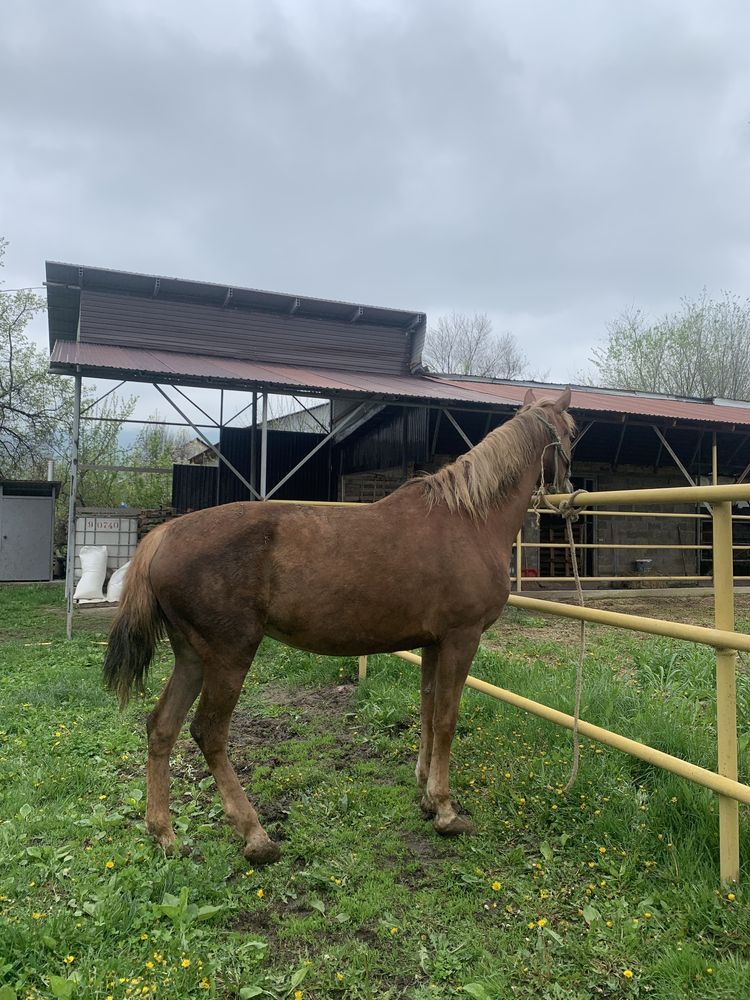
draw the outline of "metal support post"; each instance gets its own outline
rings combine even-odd
[[[268,393],[264,392],[262,396],[262,420],[261,443],[260,493],[261,500],[265,500],[267,492],[267,440],[268,429],[267,425],[268,407]]]
[[[516,539],[516,591],[520,593],[522,589],[522,537],[523,525],[519,530]]]
[[[459,435],[467,445],[470,450],[475,446],[468,437],[449,410],[443,409],[442,411],[456,430]]]
[[[252,392],[251,429],[250,456],[250,481],[254,489],[257,489],[257,399],[258,395],[256,391]]]
[[[221,433],[223,425],[224,401],[224,391],[223,388],[220,392],[220,406],[218,430],[219,432],[219,446],[221,449]],[[220,485],[221,463],[217,463],[216,481],[215,502],[217,507],[220,503]]]
[[[74,397],[73,420],[71,447],[71,463],[67,542],[66,569],[66,634],[68,639],[72,639],[73,621],[73,607],[76,529],[76,502],[78,478],[82,377],[76,374],[74,382]]]
[[[716,659],[718,774],[737,781],[736,662],[736,649],[716,648]],[[733,560],[732,545],[732,510],[730,501],[713,503],[713,565],[715,612],[715,624],[718,629],[734,630]],[[719,795],[720,873],[722,882],[736,882],[739,877],[739,829],[738,804],[735,799]]]
[[[717,437],[716,432],[713,432],[712,439],[712,485],[718,485],[718,458]]]

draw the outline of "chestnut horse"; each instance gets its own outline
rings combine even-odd
[[[318,654],[349,656],[423,647],[421,691],[421,740],[416,769],[422,807],[442,835],[470,832],[471,822],[458,814],[449,794],[449,759],[462,689],[483,631],[497,620],[508,598],[511,550],[541,471],[559,492],[569,490],[570,441],[574,430],[568,388],[555,400],[536,401],[531,390],[517,414],[456,461],[435,473],[411,481],[379,502],[355,508],[239,502],[191,513],[152,531],[140,544],[127,575],[123,599],[112,627],[104,668],[105,682],[124,706],[133,686],[141,690],[159,637],[166,630],[175,658],[173,673],[147,722],[148,744],[146,823],[149,831],[165,849],[175,842],[169,811],[170,754],[191,705],[201,695],[190,729],[219,788],[227,820],[245,842],[244,856],[258,863],[277,859],[280,851],[261,826],[226,754],[230,721],[246,675],[263,635]]]

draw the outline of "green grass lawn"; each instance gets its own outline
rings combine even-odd
[[[746,889],[719,886],[717,803],[711,793],[585,740],[578,783],[564,796],[571,760],[571,734],[471,691],[464,693],[454,755],[454,794],[477,823],[477,836],[442,841],[420,817],[413,773],[418,735],[418,672],[392,657],[371,657],[368,680],[357,686],[355,661],[319,658],[266,641],[248,677],[232,735],[232,757],[268,828],[284,845],[280,863],[252,871],[224,822],[212,781],[186,730],[175,748],[172,803],[183,853],[166,858],[144,832],[144,718],[169,671],[169,647],[162,646],[146,698],[120,714],[99,680],[107,622],[93,613],[79,615],[75,640],[66,642],[60,587],[4,587],[0,594],[0,1000],[22,997],[286,997],[535,998],[566,1000],[594,997],[739,998],[750,996],[750,926]],[[582,717],[706,766],[716,766],[712,652],[684,644],[591,627],[585,673]],[[569,712],[573,702],[576,626],[508,611],[477,657],[474,674]],[[739,684],[742,780],[746,780],[750,682],[741,669]],[[684,607],[690,620],[708,620],[709,603]],[[750,839],[743,809],[742,849],[747,882]]]

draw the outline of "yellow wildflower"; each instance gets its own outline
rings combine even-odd
[[[68,965],[73,963],[75,960],[75,956],[71,955],[73,954],[68,954],[64,959],[64,964]]]
[[[399,931],[398,927],[391,927],[390,932],[392,935],[396,935]]]
[[[155,966],[153,961],[148,961],[145,963],[145,967],[150,970],[154,969]]]
[[[634,974],[632,970],[628,969],[624,969],[622,974],[625,978],[629,980],[632,979]]]
[[[599,853],[602,855],[606,854],[607,848],[602,846],[603,847],[599,847]]]
[[[498,881],[494,881],[491,885],[492,890],[494,891],[498,891],[502,888],[502,884]]]
[[[105,864],[105,868],[109,869],[113,869],[115,865],[114,861],[110,859]]]
[[[190,967],[191,963],[190,959],[184,958],[181,961],[181,967],[186,969]]]
[[[735,901],[736,899],[736,894],[732,892],[731,892],[727,894],[727,900],[731,902]]]
[[[547,919],[545,918],[539,918],[536,923],[538,927],[543,928],[547,923]]]
[[[262,899],[264,896],[264,890],[261,888],[259,888],[256,893],[257,897]]]
[[[300,990],[296,990],[294,994],[294,1000],[303,1000],[303,992]]]

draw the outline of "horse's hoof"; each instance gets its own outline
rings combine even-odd
[[[423,819],[428,820],[434,818],[437,813],[437,807],[433,804],[432,800],[427,797],[426,794],[423,794],[420,803],[420,808]]]
[[[450,836],[469,835],[475,833],[475,825],[466,817],[457,815],[447,821],[441,821],[438,817],[434,823],[434,827],[437,832],[444,836]]]
[[[268,838],[264,839],[266,840],[246,844],[244,851],[245,858],[259,865],[274,863],[280,859],[281,852],[278,844]]]
[[[169,855],[177,853],[176,840],[176,836],[172,830],[161,833],[157,833],[150,831],[157,845]]]

